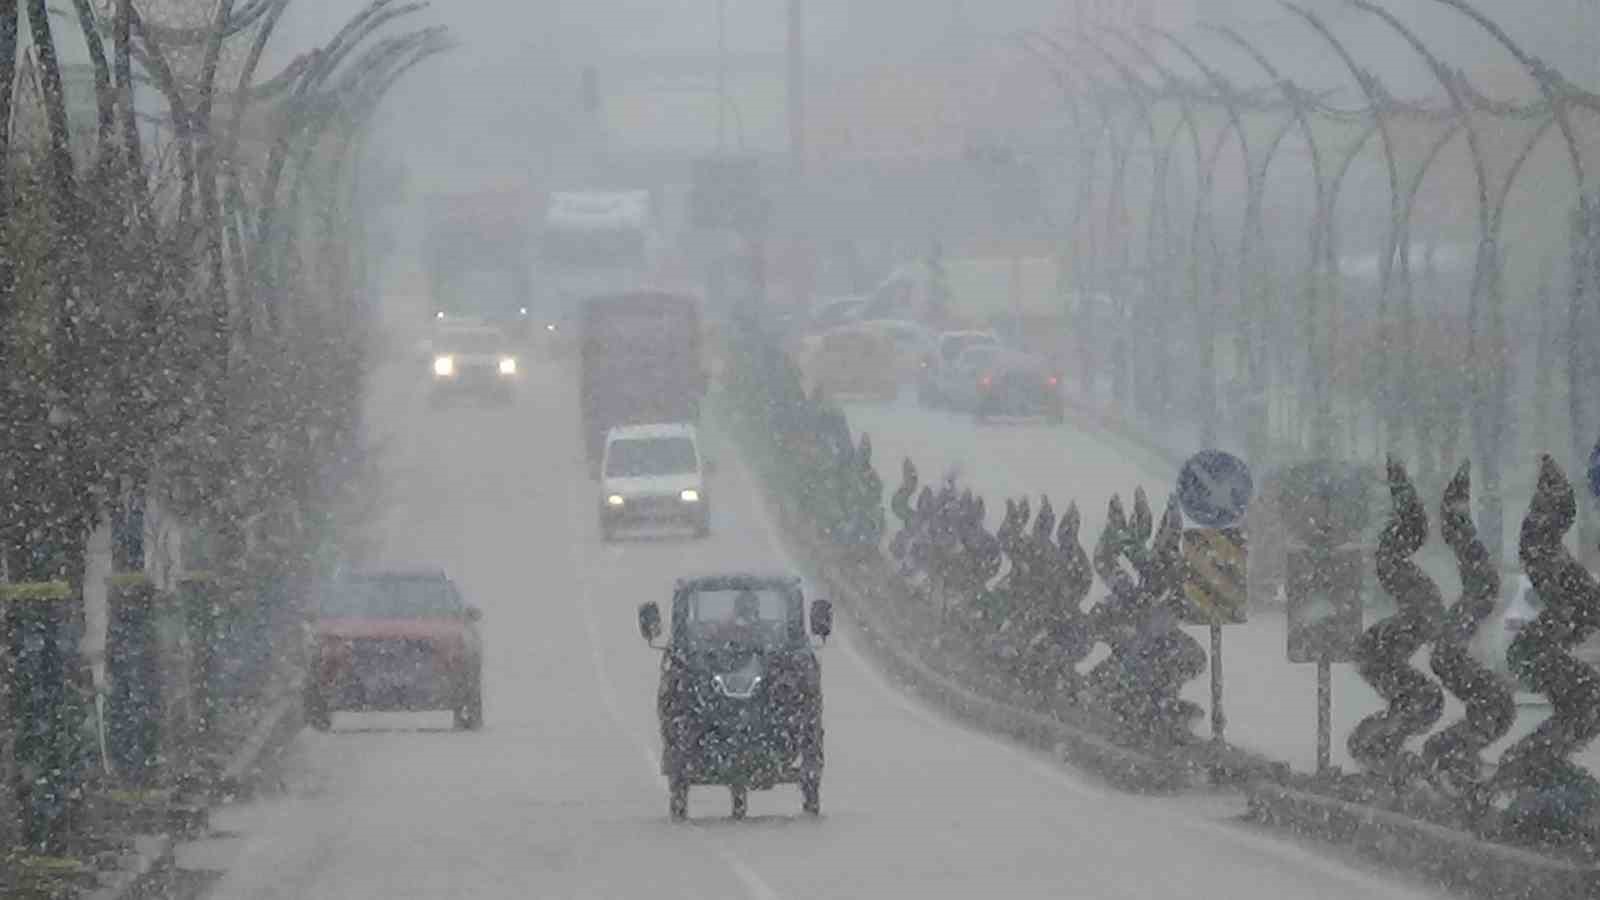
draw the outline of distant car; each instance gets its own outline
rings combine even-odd
[[[449,709],[457,729],[478,729],[483,723],[482,686],[482,645],[477,625],[481,615],[478,609],[465,603],[457,586],[441,571],[390,571],[345,575],[320,589],[312,621],[309,673],[304,690],[304,713],[309,724],[320,731],[329,729],[334,711],[420,710]]]
[[[689,788],[693,785],[724,785],[730,787],[733,818],[745,816],[748,790],[765,790],[779,784],[799,784],[805,813],[819,814],[824,742],[821,669],[809,635],[825,638],[831,633],[832,609],[826,600],[813,601],[808,618],[799,578],[785,575],[729,574],[680,579],[674,587],[668,641],[664,646],[658,694],[658,713],[663,745],[661,768],[669,783],[669,816],[677,821],[687,817]],[[661,631],[661,612],[653,600],[639,607],[640,632],[654,648]]]
[[[1060,388],[1060,379],[1047,362],[1033,355],[991,344],[980,344],[968,348],[951,364],[942,368],[932,379],[933,390],[940,405],[973,415],[979,421],[1000,417],[1041,416],[1058,425],[1065,420],[1065,400]]]
[[[967,349],[980,346],[1001,346],[1001,339],[994,331],[988,330],[945,331],[936,338],[934,351],[920,361],[919,372],[918,397],[922,405],[931,407],[941,405],[942,401],[939,386],[939,381]]]
[[[1543,611],[1545,604],[1528,575],[1520,573],[1509,579],[1508,592],[1499,619],[1500,628],[1491,635],[1488,649],[1499,671],[1510,673],[1507,652],[1516,636]],[[1600,667],[1600,634],[1592,636],[1573,651],[1573,656],[1589,665]],[[1531,691],[1531,686],[1519,683],[1520,690]]]
[[[705,482],[709,464],[701,453],[697,429],[692,424],[656,424],[618,427],[608,431],[601,464],[600,524],[603,540],[613,540],[620,525],[631,523],[681,522],[692,526],[698,538],[710,535],[711,525],[710,501]]]
[[[435,328],[431,341],[432,402],[440,404],[455,396],[466,394],[488,395],[503,400],[509,400],[522,372],[515,341],[500,327],[442,322]]]
[[[868,398],[891,402],[899,396],[900,386],[896,347],[889,336],[877,330],[854,325],[835,329],[809,340],[801,352],[800,366],[808,396],[819,391],[828,396],[846,399]]]

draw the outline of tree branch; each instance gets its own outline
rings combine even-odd
[[[103,164],[109,164],[111,160],[109,144],[114,128],[114,105],[115,99],[112,87],[110,68],[105,52],[98,20],[89,0],[73,0],[90,59],[96,94],[97,116],[97,151]]]
[[[9,221],[12,208],[10,176],[11,172],[9,148],[18,41],[19,13],[16,0],[0,0],[0,222]],[[0,253],[0,357],[6,354],[9,348],[2,332],[10,322],[13,306],[14,261],[10,254]],[[0,366],[8,361],[0,358]]]
[[[228,293],[224,262],[217,181],[216,148],[212,134],[211,117],[214,88],[221,50],[234,4],[232,0],[220,0],[212,27],[212,39],[207,43],[202,61],[199,89],[193,124],[199,140],[196,156],[197,189],[200,208],[197,224],[200,230],[212,287],[213,340],[221,340],[226,332],[229,315]]]
[[[48,160],[55,193],[63,213],[76,195],[76,180],[70,146],[69,130],[60,65],[57,55],[45,0],[29,0],[27,10],[33,44],[37,60],[47,123],[49,142]]]
[[[142,17],[132,5],[124,0],[131,28],[138,33],[144,48],[142,54],[135,51],[145,69],[152,74],[171,111],[175,139],[177,143],[181,184],[176,233],[181,244],[186,242],[195,178],[194,144],[191,119],[182,90],[167,60],[157,37],[145,27]]]
[[[244,218],[246,201],[238,173],[237,153],[244,115],[261,85],[252,90],[251,84],[263,53],[289,0],[274,0],[275,4],[256,36],[241,72],[235,93],[233,112],[223,151],[223,162],[230,167],[225,201],[236,213],[226,217],[230,250],[229,257],[236,283],[243,286],[248,284],[245,251],[245,235],[240,228],[240,220]],[[281,78],[285,78],[283,90],[315,61],[316,56],[314,52],[298,57]],[[251,314],[241,315],[240,325],[248,330],[251,322]]]

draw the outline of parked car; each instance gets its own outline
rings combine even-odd
[[[970,414],[980,421],[998,417],[1042,416],[1052,423],[1061,423],[1065,417],[1065,403],[1058,376],[1047,362],[1033,355],[1005,348],[996,344],[978,344],[963,351],[954,363],[941,367],[931,380],[932,394],[939,405]]]
[[[923,406],[939,406],[942,401],[937,382],[967,349],[978,346],[1001,346],[1001,340],[995,332],[987,330],[981,331],[967,330],[944,332],[936,338],[934,352],[924,357],[919,366],[918,397]]]
[[[667,643],[656,645],[662,629],[661,611],[653,600],[639,607],[639,627],[644,638],[663,653],[657,703],[663,745],[661,768],[669,783],[669,817],[677,822],[687,817],[689,788],[693,785],[718,785],[730,788],[733,818],[745,816],[748,790],[767,790],[779,784],[799,784],[804,812],[818,814],[823,763],[822,678],[811,635],[826,639],[832,629],[832,608],[825,599],[812,602],[808,617],[799,578],[787,575],[727,574],[681,579],[674,586]]]
[[[304,715],[313,729],[328,730],[334,711],[418,710],[450,709],[456,729],[478,729],[483,723],[482,686],[482,644],[478,629],[480,610],[466,603],[454,582],[442,570],[388,571],[344,575],[319,590],[312,622],[309,673],[304,690]]]
[[[619,526],[625,523],[685,523],[692,527],[699,538],[710,534],[711,515],[705,480],[708,464],[700,449],[698,432],[694,425],[679,423],[625,426],[611,429],[607,436],[601,466],[600,526],[604,540],[612,541]]]
[[[891,402],[898,397],[900,386],[894,344],[887,336],[875,330],[856,326],[848,326],[830,331],[806,342],[801,351],[800,366],[806,391],[810,395],[820,390],[827,395],[844,398],[867,397]]]

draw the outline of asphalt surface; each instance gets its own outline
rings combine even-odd
[[[733,822],[725,790],[694,788],[688,824],[672,824],[658,767],[654,706],[658,657],[638,636],[634,609],[643,600],[667,601],[674,577],[698,571],[791,567],[746,472],[728,448],[712,446],[720,466],[710,485],[715,531],[706,541],[671,535],[604,545],[597,534],[595,490],[580,459],[572,376],[555,364],[531,364],[521,397],[511,407],[428,409],[406,367],[396,363],[379,374],[372,419],[386,435],[387,516],[379,525],[389,561],[443,563],[485,613],[486,728],[476,733],[452,733],[448,714],[336,715],[332,733],[302,732],[286,759],[281,790],[213,815],[219,838],[181,848],[183,865],[227,870],[210,895],[217,898],[662,897],[796,898],[803,897],[1365,898],[1437,896],[1397,878],[1233,821],[1241,806],[1229,798],[1159,799],[1117,793],[1046,758],[960,727],[890,686],[856,650],[846,618],[823,653],[828,751],[820,819],[803,816],[793,786],[751,795],[749,819]]]

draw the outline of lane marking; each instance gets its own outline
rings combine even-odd
[[[575,534],[574,554],[580,576],[580,590],[573,595],[583,621],[588,640],[591,661],[606,709],[616,726],[641,752],[649,778],[663,791],[667,790],[666,778],[661,774],[659,758],[656,752],[629,727],[621,709],[616,690],[600,648],[598,625],[594,617],[590,582],[587,576],[587,532]],[[691,827],[690,831],[727,866],[752,900],[781,900],[781,895],[735,853],[704,832]],[[568,483],[569,511],[580,509],[581,500],[578,496],[576,483]],[[568,516],[571,522],[584,521],[576,516]]]
[[[1052,784],[1086,799],[1123,801],[1123,805],[1135,816],[1184,829],[1287,864],[1300,866],[1374,896],[1385,896],[1403,900],[1441,900],[1449,895],[1394,883],[1394,879],[1364,872],[1293,843],[1247,832],[1217,821],[1200,817],[1174,804],[1164,804],[1159,808],[1118,791],[1084,780],[1062,762],[1045,762],[1037,754],[1009,741],[983,733],[931,708],[892,686],[848,638],[841,642],[846,654],[887,699],[922,722],[946,730],[952,730],[981,745],[995,748],[1013,757]],[[770,544],[791,570],[804,576],[807,570],[797,564],[771,518],[764,492],[736,452],[739,467],[751,487],[757,517]]]

